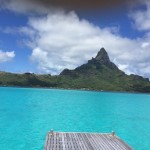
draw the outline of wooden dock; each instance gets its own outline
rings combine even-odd
[[[47,134],[44,150],[134,150],[130,147],[123,141],[113,133],[111,134],[107,134],[89,133],[82,133],[58,132],[54,132],[52,131]]]

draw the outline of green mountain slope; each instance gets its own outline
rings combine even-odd
[[[150,94],[150,84],[149,79],[136,75],[126,75],[123,71],[119,70],[117,66],[113,63],[111,62],[107,53],[103,47],[98,53],[96,57],[88,61],[88,63],[82,65],[73,70],[66,69],[61,72],[60,75],[56,76],[46,75],[40,75],[27,73],[23,74],[14,74],[10,73],[0,72],[0,85],[13,86],[17,86],[36,87],[43,87],[62,88],[83,89],[98,90],[119,91],[140,92],[149,92]]]

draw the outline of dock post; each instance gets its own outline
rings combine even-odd
[[[115,132],[113,130],[112,132],[112,136],[115,136]]]
[[[51,136],[52,135],[54,134],[54,130],[52,128],[50,131]]]

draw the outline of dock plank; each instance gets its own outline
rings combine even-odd
[[[49,132],[46,137],[45,145],[44,146],[44,150],[134,150],[116,135],[108,134],[90,133],[78,133],[72,132],[74,133],[68,132],[52,132],[54,133]]]

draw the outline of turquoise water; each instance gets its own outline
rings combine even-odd
[[[52,128],[56,131],[66,131],[89,132],[110,132],[114,130],[118,136],[124,140],[136,150],[150,150],[150,95],[146,94],[136,94],[118,93],[98,92],[67,90],[43,89],[19,88],[11,88],[1,87],[0,90],[0,149],[5,150],[43,150],[44,143],[46,134]]]

